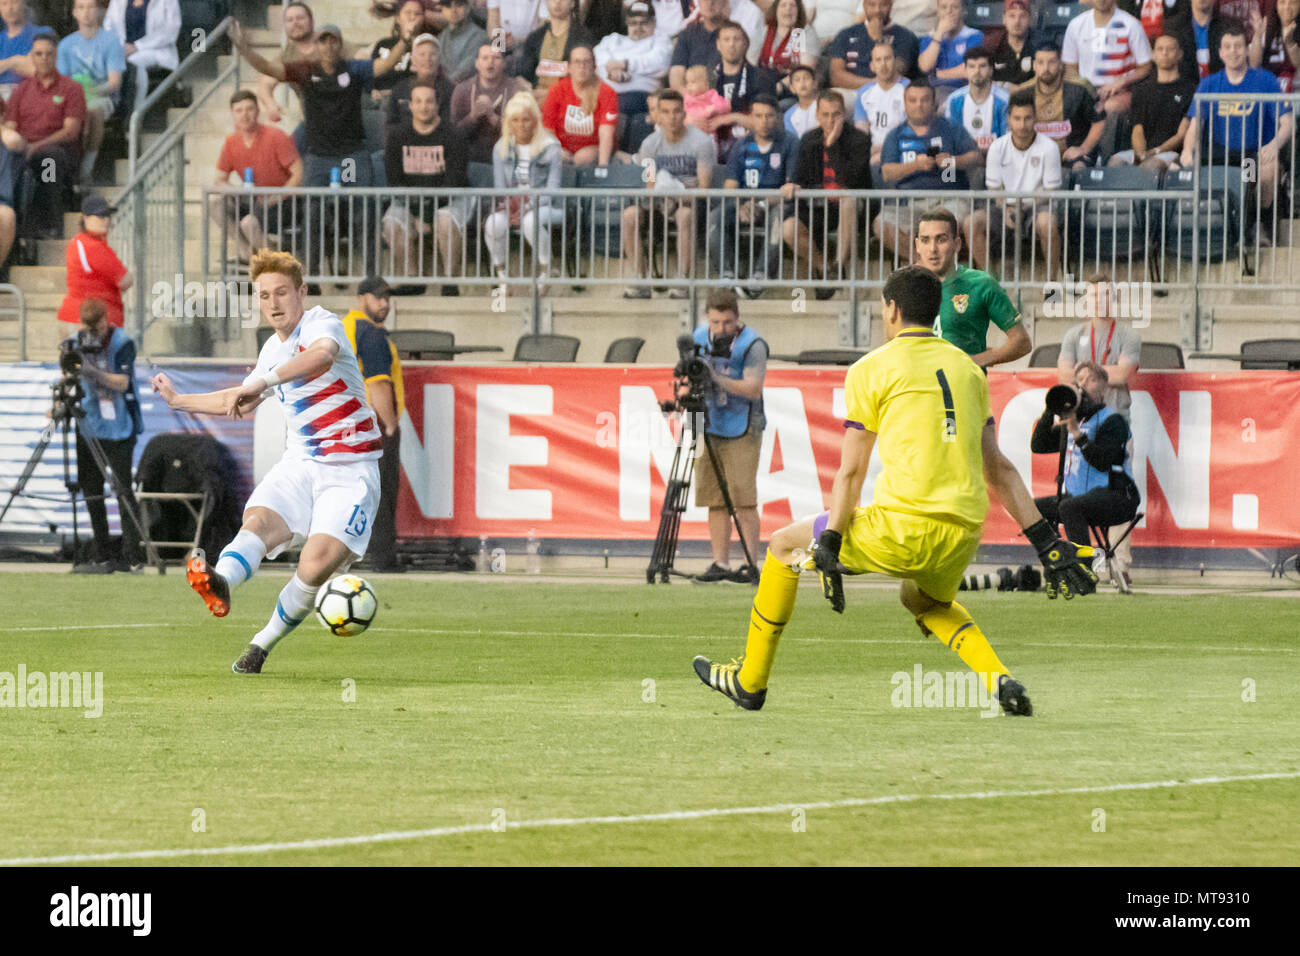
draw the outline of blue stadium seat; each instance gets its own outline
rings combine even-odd
[[[1240,247],[1240,237],[1243,191],[1241,167],[1202,167],[1199,173],[1200,194],[1197,224],[1193,225],[1193,198],[1189,196],[1165,204],[1165,235],[1166,251],[1184,261],[1196,260],[1202,263],[1218,263],[1235,257]],[[1163,190],[1192,193],[1194,173],[1190,168],[1167,171],[1162,186]],[[1193,254],[1194,235],[1198,232],[1195,254]]]

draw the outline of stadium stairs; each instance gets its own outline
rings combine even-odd
[[[610,341],[633,334],[647,339],[640,363],[673,363],[676,358],[674,340],[691,323],[686,302],[664,298],[626,302],[619,286],[589,287],[579,295],[561,283],[548,295],[551,332],[581,337],[580,362],[600,362]],[[1292,291],[1260,291],[1251,284],[1258,281],[1300,286],[1300,246],[1286,245],[1292,221],[1279,223],[1279,248],[1264,250],[1254,279],[1243,277],[1235,262],[1210,268],[1215,280],[1234,284],[1231,290],[1201,292],[1201,307],[1213,310],[1213,352],[1234,352],[1245,339],[1300,336],[1300,314]],[[464,287],[460,298],[448,299],[436,295],[394,298],[390,326],[396,329],[438,328],[455,333],[458,344],[500,346],[508,359],[519,336],[530,331],[526,296],[510,297],[505,312],[494,312],[486,287]],[[854,340],[844,292],[828,302],[816,302],[810,294],[797,312],[789,288],[781,288],[755,301],[741,301],[745,320],[763,334],[776,354],[795,354],[806,349],[851,346]],[[77,233],[78,215],[65,216],[65,240],[40,241],[37,266],[13,266],[10,278],[27,296],[28,358],[51,360],[68,329],[54,319],[66,289],[64,264],[67,242]],[[197,202],[213,178],[216,160],[230,125],[227,103],[233,88],[210,97],[186,135],[187,199]],[[364,51],[390,28],[391,21],[376,21],[368,14],[368,4],[338,0],[313,2],[317,23],[337,23],[353,49]],[[1180,343],[1192,300],[1189,288],[1174,288],[1169,296],[1154,298],[1151,325],[1141,332],[1145,341]],[[256,46],[268,57],[276,51],[281,34],[281,7],[239,0],[236,7]],[[1057,342],[1076,318],[1043,318],[1038,294],[1024,296],[1023,306],[1033,322],[1035,344]],[[860,348],[879,345],[882,337],[875,292],[863,292],[856,340]],[[200,209],[196,203],[187,214],[186,280],[201,278]],[[214,357],[251,360],[256,353],[255,330],[246,328],[236,339],[213,342]],[[127,182],[127,160],[100,163],[96,188],[111,200]],[[352,289],[325,284],[320,303],[342,314],[355,302]],[[185,351],[156,325],[142,351],[153,356]],[[300,120],[295,97],[280,89],[284,115],[279,127],[290,133]],[[1227,371],[1237,366],[1227,361],[1189,360],[1188,368]],[[254,73],[241,67],[242,86],[252,89]],[[491,360],[491,354],[470,354],[461,361]],[[165,122],[174,122],[182,110],[168,109]],[[230,61],[222,55],[216,69],[224,69]],[[144,148],[158,135],[145,133]],[[1025,367],[1026,358],[1011,367]],[[993,330],[991,344],[1001,336]]]

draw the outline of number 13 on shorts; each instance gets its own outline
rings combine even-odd
[[[355,505],[345,527],[345,533],[355,537],[359,537],[364,533],[367,523],[367,515],[361,505]]]

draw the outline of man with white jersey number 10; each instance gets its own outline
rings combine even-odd
[[[253,575],[264,557],[276,557],[299,535],[305,537],[296,573],[280,593],[270,620],[231,668],[237,674],[259,674],[268,652],[309,614],[318,588],[365,554],[380,496],[378,465],[383,445],[375,414],[366,401],[365,386],[357,360],[339,317],[318,306],[306,311],[302,265],[288,254],[262,250],[253,257],[250,271],[261,312],[276,334],[265,342],[254,370],[239,386],[203,394],[179,395],[166,374],[154,375],[152,386],[173,410],[241,418],[273,395],[283,406],[288,426],[286,453],[256,487],[245,506],[242,528],[211,567],[200,549],[187,562],[187,580],[217,618],[229,614],[232,591]]]

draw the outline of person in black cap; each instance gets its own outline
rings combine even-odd
[[[344,329],[356,355],[366,387],[367,401],[378,417],[383,446],[379,462],[380,500],[369,548],[369,556],[374,571],[399,572],[404,570],[397,557],[395,515],[400,473],[400,422],[404,407],[404,395],[401,362],[384,326],[390,310],[391,289],[382,277],[371,276],[359,282],[357,307],[342,318]]]
[[[74,326],[81,323],[81,304],[88,300],[98,298],[107,308],[107,326],[121,329],[124,325],[123,293],[132,286],[133,278],[107,241],[111,215],[114,211],[102,196],[92,195],[83,199],[81,231],[68,244],[65,256],[67,294],[57,314],[58,320]]]

